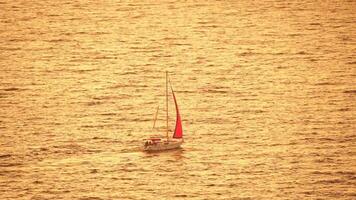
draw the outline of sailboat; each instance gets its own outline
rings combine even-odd
[[[144,140],[144,150],[147,151],[160,151],[174,149],[180,148],[180,147],[183,142],[183,131],[182,126],[181,119],[176,98],[171,84],[168,80],[168,72],[166,72],[166,138],[152,137]],[[173,133],[172,137],[169,137],[168,117],[168,83],[169,82],[171,87],[171,91],[175,105],[176,113],[176,120],[175,129]],[[156,115],[154,122],[154,127],[157,116],[158,108],[157,110]]]

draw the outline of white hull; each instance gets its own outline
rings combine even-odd
[[[183,142],[183,140],[179,140],[173,139],[175,140],[163,140],[161,141],[148,144],[147,143],[149,140],[146,141],[144,146],[144,150],[147,151],[161,151],[175,149],[180,148],[180,147]]]

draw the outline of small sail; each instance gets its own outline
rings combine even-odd
[[[173,138],[182,138],[183,136],[183,131],[182,126],[181,119],[177,103],[176,99],[172,86],[171,87],[171,88],[174,100],[176,111],[176,124],[174,133]]]
[[[157,117],[159,109],[159,105],[157,108],[157,110],[155,114],[154,119],[153,130],[155,128],[156,120],[157,122]]]

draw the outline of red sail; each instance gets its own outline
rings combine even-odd
[[[177,103],[174,92],[172,86],[171,88],[174,100],[176,111],[176,125],[174,133],[173,138],[182,138],[183,136],[183,131],[182,126],[181,119]]]

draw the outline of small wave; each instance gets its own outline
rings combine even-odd
[[[331,172],[325,172],[319,171],[310,172],[313,174],[316,175],[331,175]]]
[[[315,183],[320,184],[332,184],[346,182],[344,180],[338,179],[330,179],[328,180],[320,180],[315,182]]]
[[[0,50],[9,51],[15,51],[22,50],[22,48],[12,47],[1,47]]]
[[[88,149],[87,152],[90,153],[99,153],[104,152],[102,150],[98,149]]]

